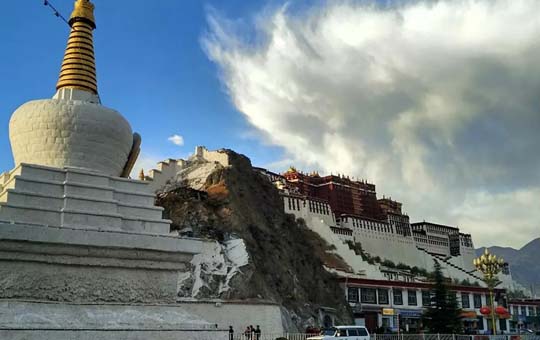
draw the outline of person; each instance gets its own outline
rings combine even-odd
[[[244,335],[246,339],[251,339],[251,330],[250,326],[247,326],[245,332],[244,330]]]
[[[255,329],[252,324],[251,326],[250,324],[250,337],[249,339],[252,339],[250,340],[254,339]]]
[[[234,338],[234,330],[232,325],[230,326],[229,327],[229,340],[233,340]]]
[[[260,340],[261,334],[261,330],[259,325],[257,325],[255,331],[255,338],[256,340]]]

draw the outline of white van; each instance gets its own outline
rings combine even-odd
[[[307,338],[307,340],[328,340],[332,339],[347,340],[370,340],[370,336],[368,330],[363,326],[336,326],[329,329],[322,331],[321,335]]]

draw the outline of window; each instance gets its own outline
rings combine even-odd
[[[529,316],[533,316],[534,315],[533,308],[534,307],[530,306],[528,308],[528,314]]]
[[[461,293],[461,300],[462,308],[470,308],[470,304],[469,293]]]
[[[430,306],[431,304],[431,295],[429,291],[422,291],[422,306]]]
[[[474,294],[473,296],[474,308],[480,308],[482,307],[482,303],[481,296],[480,294]]]
[[[400,289],[394,289],[393,292],[393,301],[395,305],[402,305],[403,303],[403,299],[402,290]]]
[[[353,336],[357,337],[355,336],[358,336],[358,333],[356,329],[348,329],[347,332],[349,337]]]
[[[480,330],[484,330],[484,328],[483,317],[479,316],[478,319],[477,325],[478,323],[477,329]]]
[[[376,304],[377,303],[376,298],[376,289],[370,288],[362,288],[361,291],[361,302],[364,303]]]
[[[354,287],[348,287],[348,301],[351,302],[358,302],[358,288]]]
[[[339,329],[336,334],[336,337],[347,337],[347,333],[346,329]]]
[[[536,307],[536,316],[540,316],[540,307]]]
[[[358,328],[357,331],[359,336],[368,336],[367,330],[364,328]]]
[[[499,319],[499,327],[501,331],[506,331],[507,329],[507,324],[506,319]]]
[[[378,304],[389,304],[388,290],[386,289],[378,289]]]
[[[408,305],[411,306],[416,306],[417,304],[417,295],[415,290],[409,290],[407,291],[408,299]]]

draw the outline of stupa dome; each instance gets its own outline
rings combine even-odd
[[[75,167],[98,171],[109,175],[120,176],[126,164],[133,142],[133,135],[129,123],[117,112],[99,104],[80,100],[46,99],[30,101],[24,104],[15,111],[10,120],[9,131],[12,150],[14,158],[16,164],[25,163],[43,165],[61,168],[66,167]]]
[[[26,163],[62,168],[67,167],[83,168],[114,176],[128,176],[138,154],[140,139],[134,135],[128,122],[116,111],[101,105],[97,91],[97,81],[95,67],[92,36],[92,31],[95,27],[93,12],[94,6],[89,0],[77,0],[69,22],[71,29],[55,95],[52,99],[36,100],[25,103],[16,110],[10,120],[9,133],[15,164]]]

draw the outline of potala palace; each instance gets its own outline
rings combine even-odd
[[[262,168],[252,169],[275,185],[281,195],[284,211],[303,221],[329,244],[333,252],[346,261],[347,267],[328,266],[327,270],[338,275],[347,298],[354,312],[355,323],[366,324],[371,331],[378,327],[396,328],[398,324],[412,330],[418,329],[423,306],[430,302],[427,293],[431,285],[425,275],[433,270],[435,260],[441,263],[446,277],[451,278],[463,312],[463,319],[466,327],[480,331],[488,329],[488,320],[479,313],[480,308],[489,303],[488,291],[481,279],[482,275],[474,267],[475,250],[471,235],[460,232],[459,228],[425,221],[410,224],[409,217],[402,212],[402,204],[389,198],[377,198],[375,185],[364,181],[352,180],[345,176],[321,176],[317,173],[305,174],[292,167],[282,175]],[[141,176],[156,192],[185,180],[201,188],[207,175],[217,166],[226,167],[231,165],[224,150],[210,151],[200,145],[189,159],[169,159],[159,163],[158,167]],[[518,311],[514,321],[510,314],[497,324],[498,331],[506,331],[516,326],[518,312],[524,310],[527,316],[535,316],[537,302],[509,301],[510,307]],[[512,279],[510,267],[506,263],[499,277],[501,283],[496,290],[499,304],[505,304],[502,293],[508,290],[527,290]],[[332,311],[328,309],[325,313],[327,325],[332,323]]]
[[[457,227],[428,222],[411,223],[400,203],[389,198],[377,198],[376,185],[344,176],[307,174],[292,168],[281,174],[252,166],[248,158],[228,150],[210,151],[200,145],[189,159],[166,159],[136,179],[130,178],[139,155],[142,138],[119,112],[102,105],[98,90],[94,53],[93,32],[96,27],[93,4],[88,0],[77,0],[69,20],[70,32],[54,95],[22,104],[12,115],[8,127],[15,167],[0,174],[0,338],[33,340],[106,339],[227,339],[230,327],[241,331],[247,322],[278,334],[277,338],[286,332],[304,332],[307,326],[332,326],[340,320],[366,325],[371,332],[379,327],[416,331],[433,285],[426,277],[438,260],[459,299],[466,327],[480,331],[489,327],[479,308],[487,304],[488,292],[473,266],[475,251],[471,235],[462,233]],[[533,322],[532,315],[540,315],[540,301],[505,301],[504,288],[525,290],[513,281],[508,265],[499,276],[502,283],[495,291],[498,306],[507,304],[509,312],[499,318],[497,329],[506,332],[518,322]],[[175,208],[215,234],[190,235],[172,225]],[[194,198],[174,201],[175,206],[167,211],[159,198],[183,188]],[[217,178],[222,199],[209,200],[208,183]],[[233,180],[224,185],[228,169]],[[278,255],[268,267],[267,258]],[[208,215],[219,222],[210,224]],[[310,237],[312,244],[303,244]]]

